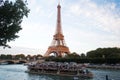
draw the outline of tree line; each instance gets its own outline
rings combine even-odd
[[[38,60],[43,57],[42,56],[42,55],[37,54],[39,55],[32,55],[34,56],[30,55],[18,54],[14,55],[8,54],[4,55],[6,54],[1,54],[0,56],[0,60],[26,60],[31,61]]]
[[[101,64],[115,64],[120,63],[120,48],[114,47],[112,48],[97,48],[99,49],[89,51],[85,54],[83,53],[79,55],[78,53],[74,52],[63,57],[58,57],[50,56],[46,58],[45,58],[41,55],[40,54],[31,56],[31,55],[18,54],[16,55],[7,54],[5,55],[6,54],[1,54],[0,56],[0,60],[26,60],[33,61],[41,59],[41,58],[46,60],[47,61],[65,62],[73,62],[82,63],[86,63]]]
[[[114,47],[112,48],[99,48],[95,50],[92,50],[86,53],[87,54],[81,53],[83,54],[79,55],[75,52],[65,56],[66,57],[60,58],[62,57],[57,57],[51,56],[47,58],[46,57],[46,61],[50,61],[65,62],[72,62],[83,63],[87,63],[102,64],[115,64],[120,63],[120,48]]]

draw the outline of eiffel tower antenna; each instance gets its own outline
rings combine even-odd
[[[60,0],[58,0],[58,4],[60,5]]]

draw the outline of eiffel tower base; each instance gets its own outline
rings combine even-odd
[[[66,56],[64,55],[70,54],[69,48],[65,46],[50,46],[45,54],[45,58],[46,57],[50,56],[50,54],[54,53],[54,54],[57,58],[58,56],[61,57]]]

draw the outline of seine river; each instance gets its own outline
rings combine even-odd
[[[0,65],[0,80],[74,80],[74,78],[72,77],[66,77],[58,76],[44,75],[33,74],[25,73],[25,72],[27,69],[27,67],[23,65]],[[120,80],[120,70],[110,70],[96,69],[90,69],[90,71],[92,71],[94,75],[94,78],[92,79],[85,79],[81,78],[76,80],[106,80],[105,77],[105,75],[108,75],[109,76],[109,80]]]

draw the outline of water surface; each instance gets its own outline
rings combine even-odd
[[[68,77],[58,76],[44,75],[33,74],[25,73],[25,72],[27,69],[27,67],[23,65],[0,65],[0,80],[74,80],[74,77]],[[81,78],[78,80],[106,80],[105,77],[107,75],[108,75],[110,80],[120,80],[120,70],[112,70],[98,69],[88,69],[93,72],[94,76],[94,78],[92,79],[85,79]]]

